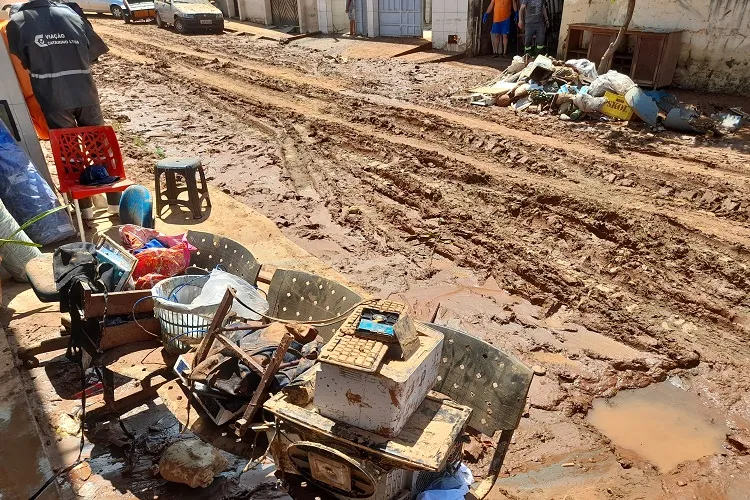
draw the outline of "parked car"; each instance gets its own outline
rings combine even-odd
[[[164,27],[172,24],[178,33],[185,33],[189,31],[206,31],[216,33],[223,33],[224,27],[224,19],[221,11],[206,0],[155,0],[156,14],[156,22],[159,27]]]
[[[123,0],[76,0],[76,1],[84,12],[105,13],[111,13],[116,19],[123,19],[124,4]]]

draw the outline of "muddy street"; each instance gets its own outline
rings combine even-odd
[[[493,498],[748,498],[750,433],[750,317],[750,172],[748,136],[709,138],[652,132],[636,123],[563,122],[548,116],[516,115],[508,108],[471,108],[450,96],[485,82],[498,72],[473,61],[431,62],[425,53],[385,59],[331,37],[309,37],[286,43],[228,32],[223,35],[185,36],[150,25],[127,25],[113,19],[93,18],[94,27],[112,49],[94,69],[105,115],[119,133],[128,171],[143,184],[153,184],[153,162],[167,156],[202,156],[210,183],[273,220],[285,235],[375,296],[405,298],[418,312],[475,334],[547,373],[533,382],[527,411],[515,436]],[[655,419],[678,422],[653,435],[631,423]],[[470,455],[480,472],[488,455],[481,447]]]

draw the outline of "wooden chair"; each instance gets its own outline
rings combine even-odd
[[[50,143],[56,167],[60,189],[67,203],[69,196],[74,204],[81,241],[85,241],[85,233],[78,200],[99,194],[121,192],[135,183],[127,179],[118,142],[113,128],[109,126],[93,126],[87,127],[56,129],[50,130]],[[111,176],[118,176],[119,180],[112,184],[100,186],[86,186],[80,184],[80,177],[85,168],[92,165],[104,165]]]
[[[320,276],[302,271],[277,269],[271,280],[267,299],[269,304],[268,315],[277,318],[289,320],[314,321],[323,321],[334,318],[346,312],[362,300],[362,297],[348,288],[336,282]],[[319,333],[326,343],[346,319],[345,317],[331,324],[320,328]]]
[[[497,431],[501,432],[487,476],[472,494],[480,500],[490,491],[498,476],[514,431],[518,426],[526,404],[526,398],[534,373],[521,362],[487,343],[464,332],[447,327],[428,323],[428,325],[445,336],[438,378],[433,389],[449,397],[458,403],[472,408],[469,426],[492,438]]]

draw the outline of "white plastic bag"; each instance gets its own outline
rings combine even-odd
[[[269,306],[266,300],[257,289],[241,278],[219,269],[214,269],[210,274],[199,295],[190,303],[192,307],[201,307],[219,304],[228,288],[234,288],[238,299],[251,308],[246,308],[237,301],[233,302],[232,311],[242,318],[252,320],[261,320],[261,315],[257,313],[265,314],[268,310]]]
[[[505,74],[514,74],[519,72],[523,70],[526,66],[526,65],[522,57],[518,56],[514,56],[512,61],[510,65],[505,69]]]
[[[416,500],[463,500],[465,497],[474,481],[473,475],[466,465],[462,463],[458,470],[451,476],[444,477],[433,482],[429,487],[430,489],[417,495]]]
[[[582,75],[587,78],[592,79],[596,79],[598,75],[595,64],[587,59],[573,59],[566,61],[566,65],[574,68]]]
[[[21,282],[28,282],[25,270],[26,263],[31,260],[42,255],[38,248],[16,244],[9,243],[0,247],[0,255],[3,267],[10,273],[14,281]],[[19,229],[19,225],[0,200],[0,238],[9,239],[14,232]],[[12,237],[12,239],[20,240],[26,242],[32,242],[23,230]]]
[[[598,76],[591,84],[588,91],[589,94],[595,97],[599,97],[603,96],[607,90],[623,96],[636,85],[628,76],[613,70],[609,70],[606,74]]]
[[[607,101],[605,97],[597,97],[584,93],[578,93],[573,98],[573,102],[576,107],[582,111],[587,113],[600,111],[601,109]]]

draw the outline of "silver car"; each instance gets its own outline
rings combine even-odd
[[[76,0],[76,2],[84,12],[105,13],[110,13],[116,18],[120,19],[123,17],[124,5],[123,0]],[[17,2],[13,3],[4,4],[0,12],[0,20],[9,19],[11,15],[15,13],[26,2]]]

